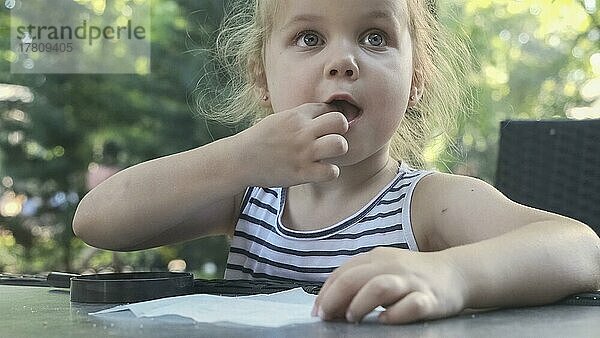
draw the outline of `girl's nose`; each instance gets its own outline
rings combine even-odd
[[[350,57],[344,57],[344,58],[334,61],[328,64],[325,69],[325,74],[326,78],[334,79],[337,78],[347,79],[353,81],[357,80],[359,76],[359,68],[354,58]]]

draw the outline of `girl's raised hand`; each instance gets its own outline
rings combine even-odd
[[[447,317],[459,313],[464,307],[466,295],[466,286],[458,271],[442,252],[415,252],[394,248],[381,247],[353,258],[332,273],[323,286],[316,300],[313,315],[318,315],[325,320],[345,319],[350,322],[358,322],[367,314],[379,306],[383,306],[387,309],[379,315],[379,321],[388,324],[403,324],[421,320]]]
[[[258,123],[237,135],[238,143],[243,149],[244,169],[247,174],[249,185],[267,187],[281,186],[286,187],[311,182],[320,182],[332,180],[339,176],[339,167],[326,161],[329,159],[343,155],[348,151],[348,143],[343,136],[348,130],[348,122],[342,113],[336,111],[334,106],[323,103],[308,103],[291,109],[273,114],[266,117]]]

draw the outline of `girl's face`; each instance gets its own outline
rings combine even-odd
[[[345,136],[349,144],[349,150],[347,154],[330,162],[342,165],[352,165],[367,158],[385,147],[389,148],[389,143],[401,120],[407,107],[413,71],[412,63],[412,45],[407,22],[408,10],[404,1],[384,0],[278,0],[278,8],[271,35],[267,41],[265,53],[265,69],[267,80],[267,87],[273,110],[277,112],[290,109],[306,103],[328,103],[334,94],[349,94],[361,110],[357,117],[352,108],[344,115],[353,120]]]

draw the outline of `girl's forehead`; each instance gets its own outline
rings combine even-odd
[[[304,21],[311,22],[322,21],[343,23],[348,20],[364,21],[373,20],[383,20],[394,21],[399,25],[405,25],[408,21],[408,8],[405,0],[275,0],[276,4],[275,18],[273,22],[274,26],[285,27],[295,23]]]

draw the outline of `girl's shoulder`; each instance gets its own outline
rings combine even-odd
[[[413,170],[414,173],[420,173],[424,176],[419,181],[415,189],[415,194],[431,201],[433,199],[438,200],[444,200],[448,199],[448,195],[452,192],[452,195],[465,193],[471,191],[476,188],[496,189],[484,181],[477,178],[468,176],[444,173],[436,171],[420,170]]]
[[[439,227],[446,214],[456,214],[458,205],[455,201],[458,199],[463,201],[469,198],[467,191],[473,191],[476,186],[481,186],[487,183],[471,177],[444,173],[435,171],[430,171],[419,180],[414,188],[411,200],[411,221],[413,228],[418,229],[422,236],[424,242],[419,244],[422,251],[437,251],[448,247],[448,245],[439,235]]]
[[[423,251],[436,251],[476,242],[501,235],[530,223],[554,219],[558,216],[519,204],[509,199],[494,187],[486,182],[473,177],[435,172],[420,180],[414,191],[411,208],[411,214],[413,226],[422,228],[426,239]]]
[[[436,223],[441,216],[455,215],[458,213],[473,213],[477,207],[499,200],[506,202],[509,200],[504,196],[494,187],[488,183],[480,179],[473,177],[432,171],[420,180],[414,189],[412,208],[412,213],[419,216],[420,220],[427,223]]]

